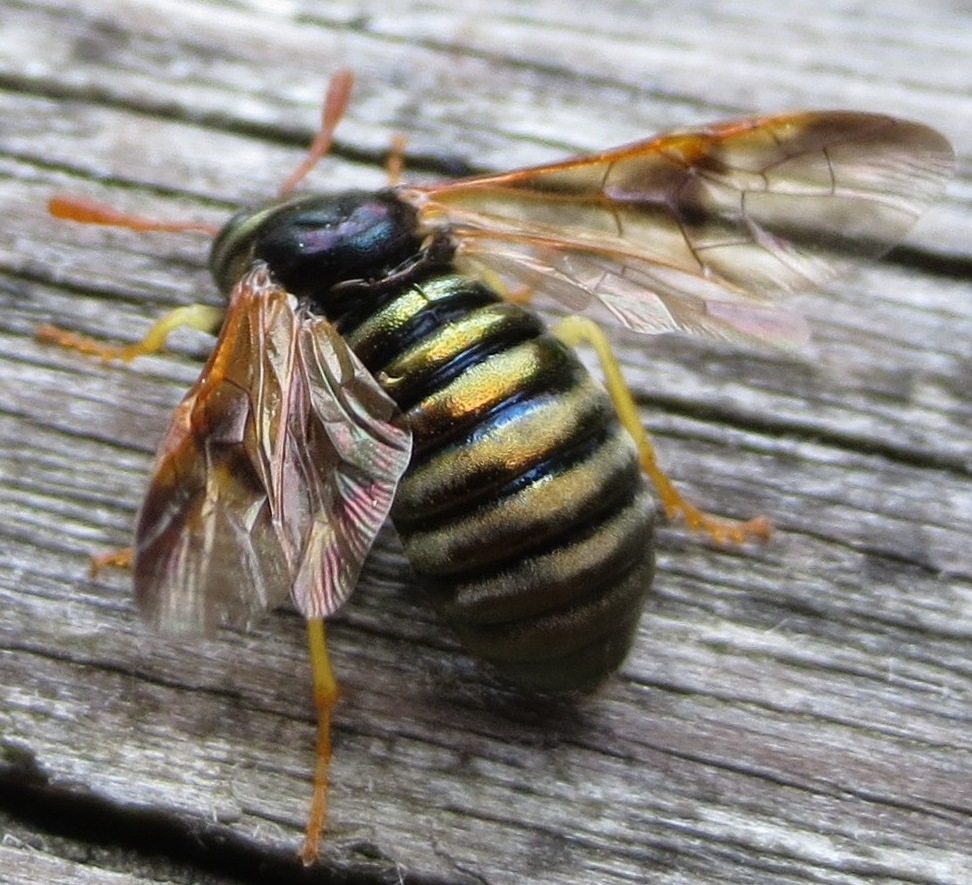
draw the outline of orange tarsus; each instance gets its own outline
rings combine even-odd
[[[288,197],[329,150],[333,142],[333,134],[347,107],[354,79],[350,69],[340,69],[331,77],[322,112],[320,128],[303,160],[284,182],[280,189],[278,196],[282,199]]]
[[[318,725],[316,746],[313,797],[305,832],[305,839],[300,852],[300,858],[305,866],[310,866],[318,860],[327,814],[327,797],[329,782],[329,771],[332,754],[330,734],[331,711],[338,698],[337,694],[327,697],[315,697],[318,716]]]
[[[90,573],[91,577],[96,577],[104,568],[131,568],[134,555],[134,549],[130,547],[122,549],[111,551],[101,554],[92,554],[90,558]]]
[[[707,532],[716,544],[723,547],[744,544],[751,540],[768,541],[773,531],[772,523],[766,516],[760,516],[743,521],[717,517],[698,509],[682,498],[678,504],[665,507],[666,515],[671,519],[681,515],[686,525],[692,530]]]
[[[137,346],[111,345],[92,337],[73,332],[53,325],[45,323],[40,325],[35,332],[36,341],[46,344],[51,344],[87,355],[99,358],[106,362],[116,360],[127,362],[139,354]]]

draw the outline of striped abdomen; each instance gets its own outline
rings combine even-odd
[[[502,300],[485,287],[451,272],[413,283],[366,316],[346,316],[338,323],[343,335],[404,411],[413,433],[413,460],[399,487],[392,515],[413,569],[429,589],[436,608],[471,651],[494,664],[503,675],[524,686],[558,690],[591,687],[614,671],[627,654],[653,574],[652,530],[654,508],[630,440],[616,420],[610,399],[565,345],[548,333],[535,314]]]

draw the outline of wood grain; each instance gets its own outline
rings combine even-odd
[[[390,132],[408,136],[408,171],[417,177],[511,167],[634,140],[656,130],[754,112],[803,107],[850,107],[891,112],[937,125],[955,142],[961,165],[947,196],[892,258],[799,299],[816,332],[809,351],[793,356],[616,333],[619,353],[670,471],[700,503],[740,517],[764,511],[779,529],[766,547],[716,551],[674,526],[661,531],[657,582],[632,659],[599,695],[577,702],[520,696],[494,682],[445,635],[421,603],[390,532],[383,535],[356,596],[329,631],[345,695],[337,714],[330,833],[313,881],[521,883],[798,883],[962,885],[972,880],[972,277],[969,166],[972,126],[970,12],[946,2],[640,3],[460,3],[150,0],[7,0],[0,23],[0,510],[0,881],[21,882],[296,881],[306,878],[295,859],[308,798],[314,728],[302,623],[292,612],[273,613],[253,633],[182,644],[146,632],[132,610],[125,574],[87,575],[87,553],[125,544],[157,439],[209,346],[203,335],[179,334],[169,354],[109,367],[37,344],[32,331],[45,320],[132,341],[170,306],[217,298],[206,274],[206,241],[193,235],[145,236],[54,222],[43,207],[53,191],[80,192],[152,215],[213,220],[274,192],[313,131],[322,88],[336,66],[353,66],[359,83],[335,153],[313,176],[314,187],[380,187]]]

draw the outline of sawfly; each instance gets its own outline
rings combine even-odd
[[[326,652],[323,622],[348,600],[380,526],[390,515],[409,561],[443,620],[470,650],[515,684],[538,690],[588,690],[616,671],[628,652],[653,575],[654,490],[665,512],[727,544],[768,535],[766,519],[736,522],[709,515],[683,498],[661,470],[604,334],[590,319],[570,316],[551,331],[525,303],[533,293],[551,296],[576,313],[596,303],[624,327],[645,334],[672,332],[789,346],[806,339],[806,323],[785,306],[785,294],[826,280],[841,250],[876,255],[898,239],[942,192],[954,162],[947,140],[926,126],[868,112],[804,112],[746,119],[665,135],[594,155],[527,169],[423,185],[399,182],[381,191],[294,195],[295,187],[328,149],[352,85],[349,72],[333,78],[318,136],[308,156],[274,200],[236,214],[214,235],[210,271],[227,300],[225,311],[184,307],[159,322],[142,342],[120,348],[47,326],[40,337],[103,357],[126,359],[161,348],[170,329],[184,323],[220,331],[209,360],[174,416],[158,454],[129,555],[138,607],[149,623],[167,631],[209,632],[220,626],[242,626],[289,596],[308,623],[319,725],[314,797],[302,857],[315,860],[325,815],[330,715],[338,693]],[[73,198],[55,197],[50,208],[58,216],[140,230],[209,230],[206,225],[158,222]],[[581,342],[596,348],[607,385],[593,379],[572,349]]]

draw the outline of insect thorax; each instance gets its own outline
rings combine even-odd
[[[377,192],[351,191],[340,194],[303,196],[242,211],[229,220],[211,246],[210,269],[221,290],[227,294],[254,261],[265,261],[278,283],[325,316],[334,316],[331,291],[351,284],[372,285],[421,260],[422,246],[415,209],[398,198],[391,190]]]

